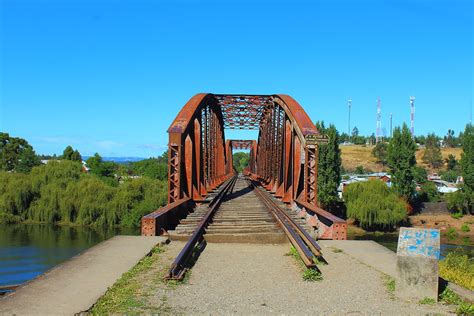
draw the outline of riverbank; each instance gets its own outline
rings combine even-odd
[[[420,228],[435,228],[441,230],[441,243],[447,247],[462,246],[468,248],[473,247],[470,256],[474,258],[474,216],[470,215],[466,215],[459,219],[454,218],[450,215],[446,214],[447,215],[415,215],[409,216],[409,226]],[[394,251],[396,251],[396,245],[398,238],[398,229],[391,232],[381,232],[377,231],[373,232],[366,231],[355,225],[353,221],[348,221],[348,239],[368,239],[373,240],[381,244]]]

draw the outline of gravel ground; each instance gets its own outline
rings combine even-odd
[[[329,248],[323,249],[325,258],[330,265],[320,267],[324,277],[324,281],[310,282],[302,281],[302,269],[295,259],[286,255],[289,251],[289,244],[278,245],[254,244],[213,244],[209,243],[193,268],[188,284],[179,285],[174,290],[156,293],[155,301],[166,301],[173,314],[322,314],[326,315],[347,314],[406,315],[449,314],[450,308],[439,304],[432,306],[406,302],[393,298],[387,291],[383,274],[344,253],[335,253]]]

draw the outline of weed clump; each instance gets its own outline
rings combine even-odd
[[[449,281],[453,282],[470,290],[474,290],[474,259],[470,259],[467,255],[462,253],[462,251],[451,251],[444,259],[439,262],[439,272],[441,277]]]

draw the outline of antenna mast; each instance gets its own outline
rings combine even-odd
[[[379,96],[377,99],[377,107],[376,126],[376,143],[380,143],[378,142],[382,140],[380,138],[381,134],[381,101]]]
[[[415,98],[416,97],[412,96],[410,98],[410,105],[411,113],[410,111],[411,123],[410,130],[411,132],[413,138],[414,136],[414,122],[415,108],[414,104]]]

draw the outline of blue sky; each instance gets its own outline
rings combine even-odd
[[[347,131],[347,98],[353,99],[351,122],[365,135],[376,131],[376,98],[380,96],[382,104],[382,126],[389,130],[389,112],[393,113],[394,126],[409,121],[409,95],[416,96],[415,134],[434,132],[443,135],[451,127],[457,134],[469,120],[473,89],[473,2],[469,0],[301,1],[261,1],[63,0],[0,0],[0,130],[27,139],[39,153],[60,153],[69,144],[86,155],[98,152],[105,156],[158,156],[167,146],[167,128],[179,110],[191,96],[198,92],[264,94],[284,93],[293,96],[306,110],[312,119],[333,123],[342,131]],[[255,135],[234,133],[232,137]]]

